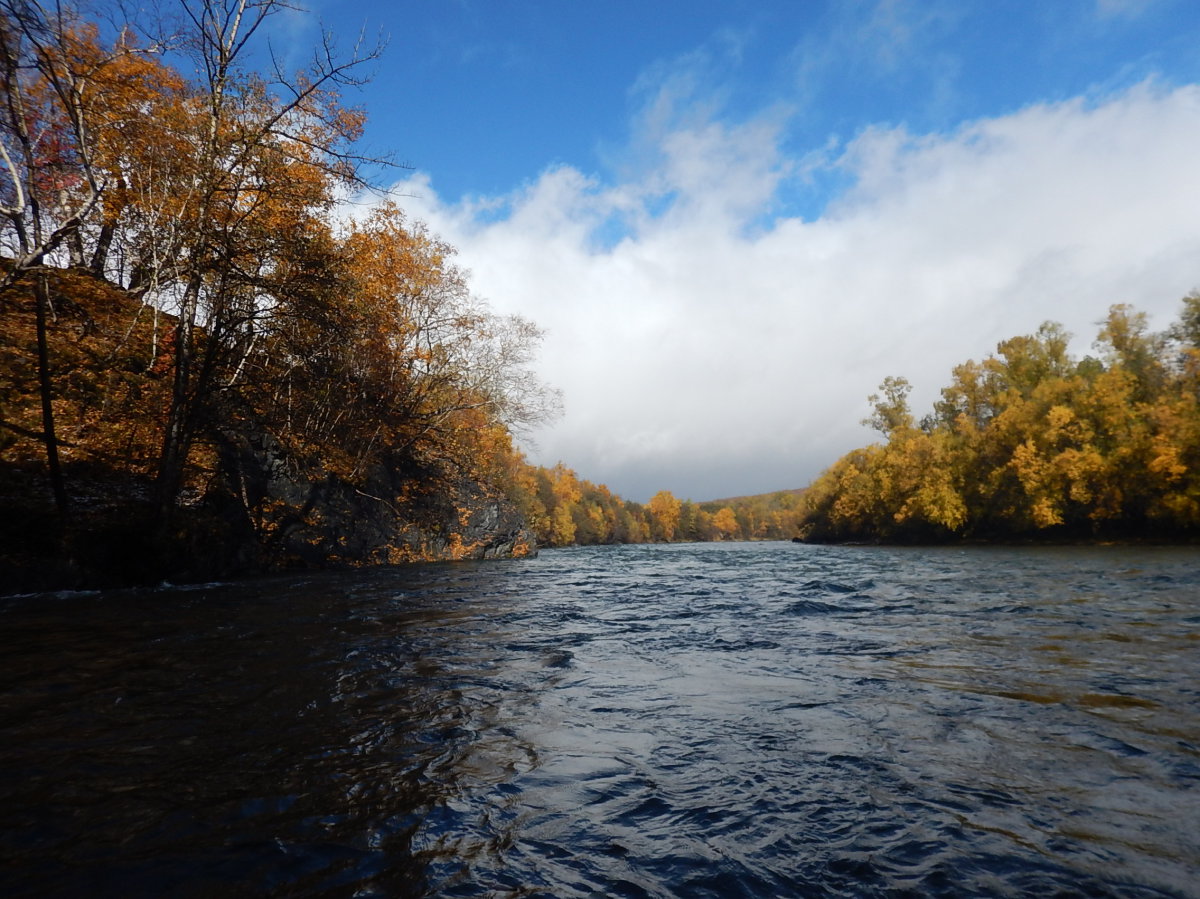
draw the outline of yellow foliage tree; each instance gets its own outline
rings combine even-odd
[[[731,539],[740,531],[737,518],[732,508],[724,506],[712,517],[712,525],[720,539]]]
[[[663,490],[656,493],[650,500],[647,506],[651,521],[652,532],[656,538],[665,542],[672,542],[680,521],[681,503],[670,491]]]
[[[891,377],[870,400],[875,411],[868,421],[885,435],[888,442],[848,453],[815,481],[805,497],[804,533],[811,539],[944,539],[958,535],[988,537],[1049,533],[1082,536],[1193,533],[1199,524],[1200,394],[1197,385],[1200,326],[1200,295],[1186,297],[1180,323],[1162,335],[1148,333],[1145,316],[1123,305],[1113,306],[1098,338],[1103,359],[1073,360],[1067,352],[1069,334],[1050,322],[1033,334],[1001,341],[994,357],[957,366],[933,413],[917,426],[907,408],[908,382]]]

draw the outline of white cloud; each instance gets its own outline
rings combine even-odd
[[[1154,0],[1096,0],[1097,13],[1102,17],[1125,17],[1132,18],[1140,15],[1148,9]]]
[[[1162,328],[1174,318],[1180,297],[1200,282],[1200,206],[1193,195],[1200,176],[1200,88],[1163,89],[1147,84],[1103,102],[1042,105],[966,125],[953,133],[915,136],[894,128],[867,129],[830,162],[852,174],[856,184],[816,221],[768,218],[779,187],[812,162],[782,156],[778,113],[739,125],[680,119],[655,135],[655,163],[619,184],[604,184],[569,167],[556,167],[508,197],[443,202],[424,174],[397,186],[405,206],[458,248],[476,291],[500,311],[526,314],[548,330],[540,367],[545,378],[564,392],[566,416],[539,434],[535,460],[551,465],[558,459],[629,498],[643,500],[658,488],[700,499],[803,485],[844,451],[873,439],[860,425],[868,395],[886,374],[903,374],[915,384],[914,407],[924,413],[956,363],[992,352],[997,341],[1055,319],[1078,336],[1076,351],[1085,353],[1109,304],[1130,301]],[[596,231],[617,216],[624,223],[618,239],[598,240]]]

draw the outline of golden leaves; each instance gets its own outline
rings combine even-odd
[[[822,539],[935,539],[957,533],[993,535],[1037,533],[1052,530],[1087,536],[1102,527],[1130,534],[1151,526],[1156,533],[1185,532],[1200,525],[1200,401],[1191,328],[1183,323],[1158,336],[1147,332],[1145,316],[1124,305],[1111,310],[1100,336],[1106,361],[1087,358],[1077,363],[1066,352],[1066,335],[1058,325],[1046,324],[1037,333],[1000,342],[998,356],[957,366],[935,409],[919,430],[905,424],[905,381],[891,378],[883,386],[884,401],[872,395],[876,421],[889,437],[887,444],[851,452],[816,480],[806,499],[806,533]],[[1185,318],[1200,306],[1194,297],[1185,299]]]

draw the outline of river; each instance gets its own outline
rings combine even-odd
[[[586,548],[548,551],[535,559],[302,575],[196,587],[15,597],[0,601],[0,895],[9,896],[1115,896],[1200,896],[1200,550],[1193,548],[883,548],[761,543]]]

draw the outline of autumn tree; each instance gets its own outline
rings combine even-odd
[[[933,413],[916,428],[906,407],[907,384],[890,378],[870,400],[875,411],[868,421],[886,436],[886,442],[849,453],[818,478],[805,497],[804,531],[812,539],[934,540],[957,536],[987,537],[1055,533],[1075,535],[1188,532],[1197,528],[1196,456],[1200,419],[1197,415],[1194,356],[1188,345],[1197,299],[1186,297],[1180,322],[1162,334],[1150,333],[1146,317],[1122,304],[1112,307],[1099,335],[1100,358],[1073,359],[1067,351],[1069,336],[1058,324],[1046,323],[1035,333],[1000,342],[995,356],[957,366]]]
[[[188,0],[179,4],[185,27],[158,45],[139,45],[130,22],[106,45],[70,5],[8,0],[0,8],[0,64],[4,77],[3,139],[5,240],[13,253],[6,284],[48,264],[90,265],[99,275],[113,276],[156,310],[173,315],[170,365],[173,382],[158,471],[159,506],[164,511],[176,501],[191,444],[231,366],[237,366],[254,334],[253,320],[264,304],[261,282],[272,274],[279,240],[293,235],[313,213],[328,212],[335,182],[355,178],[350,147],[362,118],[341,108],[336,93],[370,52],[337,61],[328,38],[308,71],[292,79],[277,71],[268,79],[246,73],[242,63],[252,39],[282,6],[274,0]],[[44,321],[50,311],[42,277],[35,279],[48,463],[62,505],[63,491],[57,469]],[[194,62],[196,78],[188,82],[149,57],[165,44]]]
[[[35,298],[36,352],[43,441],[52,491],[61,517],[68,501],[59,455],[59,443],[54,417],[48,321],[53,315],[46,266],[63,246],[70,249],[72,261],[79,261],[80,232],[101,198],[105,183],[97,158],[95,133],[102,130],[103,93],[120,79],[115,72],[133,51],[124,34],[107,50],[97,44],[95,28],[82,24],[72,9],[61,5],[49,8],[30,0],[0,1],[0,76],[3,80],[3,102],[0,108],[0,154],[4,180],[0,188],[0,215],[4,216],[3,243],[11,258],[0,280],[0,290],[28,278]]]
[[[669,491],[664,490],[656,493],[650,500],[647,507],[651,522],[652,531],[656,538],[665,542],[670,542],[674,539],[679,523],[682,503]]]
[[[341,107],[337,90],[356,81],[355,73],[374,52],[337,59],[328,37],[307,72],[291,79],[276,70],[270,80],[246,74],[241,66],[255,36],[284,5],[274,0],[184,0],[181,5],[186,27],[179,44],[195,67],[196,79],[177,126],[193,150],[174,187],[181,199],[173,215],[180,236],[169,252],[141,253],[134,265],[138,279],[173,288],[172,397],[166,420],[157,483],[159,514],[167,514],[177,500],[192,443],[209,416],[223,380],[231,376],[256,336],[256,321],[267,303],[263,284],[274,276],[280,240],[303,241],[306,226],[331,208],[335,184],[356,181],[356,158],[350,148],[361,128],[362,117]]]
[[[736,516],[732,508],[725,506],[720,509],[713,517],[712,524],[720,539],[731,539],[738,533],[739,527]]]
[[[905,378],[888,376],[880,386],[880,393],[871,395],[868,399],[873,409],[872,415],[863,422],[886,436],[903,429],[912,427],[913,419],[908,404],[908,397],[912,388]]]
[[[6,397],[0,426],[8,440],[43,442],[60,509],[66,505],[53,414],[57,405],[87,425],[71,448],[129,476],[152,475],[158,528],[164,533],[185,502],[227,491],[261,530],[285,530],[267,498],[268,469],[286,469],[288,478],[340,483],[356,491],[383,470],[405,480],[414,495],[448,494],[462,484],[536,492],[537,481],[520,476],[512,434],[557,413],[557,397],[531,371],[540,331],[521,317],[496,315],[472,293],[450,247],[388,201],[345,224],[335,208],[343,191],[363,186],[355,144],[364,116],[343,105],[340,94],[376,50],[357,47],[343,58],[326,36],[307,69],[296,75],[250,72],[247,59],[283,4],[274,0],[180,0],[180,29],[153,44],[130,25],[108,38],[65,6],[3,0],[0,4],[0,65],[4,71],[0,212],[7,260],[0,295],[14,298],[4,329],[1,381],[22,385],[28,359],[40,360],[42,426],[33,430],[23,385]],[[106,355],[82,361],[81,354],[51,345],[76,327],[93,328],[102,318]],[[100,436],[123,431],[138,438],[118,453],[98,454]],[[42,276],[62,291],[72,314],[58,321]],[[192,70],[173,69],[157,52],[166,46]],[[389,508],[403,508],[407,495],[374,497]],[[602,532],[616,515],[587,513]],[[137,427],[121,419],[140,397]],[[105,281],[121,291],[91,289]],[[24,327],[27,307],[37,326]]]

